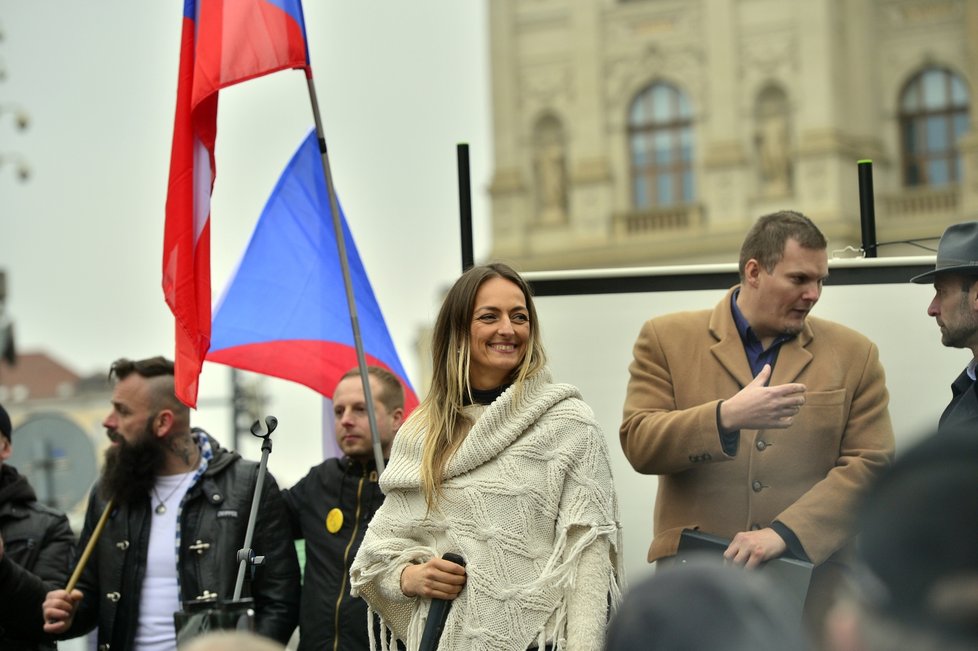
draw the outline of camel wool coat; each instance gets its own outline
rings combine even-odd
[[[717,420],[719,402],[733,396],[752,380],[752,373],[730,308],[734,287],[713,310],[676,313],[646,321],[634,347],[620,436],[625,455],[638,472],[660,476],[654,514],[654,537],[648,553],[649,562],[675,554],[682,528],[694,528],[728,538],[739,532],[767,527],[776,519],[793,531],[813,564],[822,564],[845,546],[853,535],[855,506],[863,491],[892,458],[895,442],[888,411],[888,394],[877,347],[863,335],[836,323],[809,316],[799,336],[782,344],[769,385],[800,382],[807,386],[805,405],[787,429],[742,430],[735,455],[729,456],[722,450]]]

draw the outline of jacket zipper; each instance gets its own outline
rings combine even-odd
[[[362,491],[364,482],[367,477],[365,469],[364,473],[359,480],[358,484],[354,525],[351,537],[344,552],[343,561],[343,566],[344,570],[341,581],[340,588],[335,608],[334,635],[334,642],[333,647],[334,651],[338,651],[340,635],[339,631],[340,615],[340,608],[342,600],[345,594],[348,575],[345,569],[347,566],[348,558],[351,547],[357,536],[360,520]]]

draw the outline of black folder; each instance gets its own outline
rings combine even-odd
[[[781,588],[784,599],[798,615],[800,622],[811,578],[813,567],[812,563],[791,558],[781,557],[763,563],[757,570],[766,576],[768,580]],[[678,550],[673,560],[678,564],[684,564],[696,559],[712,556],[720,558],[729,545],[729,540],[693,529],[684,529],[681,535]]]

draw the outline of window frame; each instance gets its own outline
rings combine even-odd
[[[901,89],[898,99],[898,138],[901,155],[901,177],[904,187],[939,187],[959,183],[961,175],[961,155],[957,145],[957,139],[968,131],[970,99],[968,87],[964,79],[948,67],[940,66],[928,66],[915,73]],[[939,75],[942,96],[932,101],[927,95],[928,85],[935,75]],[[963,99],[955,101],[955,83],[963,92]],[[956,136],[956,126],[963,115],[964,127]],[[938,179],[934,173],[938,169],[944,170]],[[942,139],[944,143],[939,146],[933,141]]]
[[[627,141],[631,204],[635,209],[640,210],[691,203],[695,197],[693,112],[686,94],[675,85],[658,79],[639,91],[629,106],[627,120]],[[656,93],[666,92],[668,105],[665,116],[655,117]],[[660,138],[666,139],[666,147],[658,148],[655,141]],[[656,160],[662,152],[666,152],[666,161],[661,163]],[[664,181],[668,184],[664,188],[659,185]],[[642,111],[645,115],[637,116]]]

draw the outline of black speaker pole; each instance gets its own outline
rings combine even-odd
[[[861,232],[862,240],[862,249],[866,258],[877,258],[877,250],[872,169],[872,160],[864,159],[857,162],[858,172]]]
[[[469,153],[468,144],[460,143],[457,147],[458,182],[460,219],[460,233],[462,257],[462,273],[474,266],[471,193]]]

